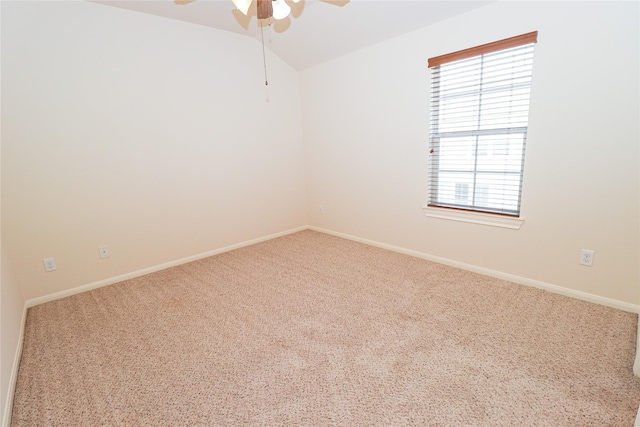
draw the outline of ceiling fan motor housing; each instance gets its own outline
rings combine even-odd
[[[257,0],[257,18],[260,19],[265,19],[269,18],[273,16],[273,11],[272,0]]]

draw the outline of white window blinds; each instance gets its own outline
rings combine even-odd
[[[519,216],[524,160],[527,132],[534,45],[537,39],[536,32],[429,59],[431,71],[430,142],[428,201],[429,206],[462,209]]]

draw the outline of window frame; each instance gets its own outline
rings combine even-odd
[[[430,217],[449,219],[515,229],[519,229],[524,221],[520,207],[521,193],[518,198],[518,214],[495,212],[490,209],[484,210],[480,209],[476,206],[468,208],[435,204],[430,204],[431,198],[423,208],[425,214]],[[537,42],[538,31],[534,31],[517,36],[435,57],[428,58],[428,65],[430,69],[447,63],[480,56],[486,54],[496,52]],[[429,177],[429,189],[433,188],[432,180],[438,178],[432,174],[430,158]],[[523,145],[522,162],[520,169],[520,186],[524,167],[524,152],[525,148]],[[527,123],[522,143],[526,145],[526,138],[528,127]],[[434,154],[433,147],[429,146],[429,156]],[[477,152],[473,156],[477,161]]]

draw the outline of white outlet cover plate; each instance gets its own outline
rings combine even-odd
[[[45,258],[47,259],[43,259],[44,267],[45,267],[45,271],[49,272],[54,271],[57,269],[56,263],[54,258]]]
[[[588,266],[592,266],[593,264],[594,253],[596,253],[592,250],[587,250],[583,249],[581,252],[580,260],[580,264]]]
[[[110,256],[109,247],[106,245],[99,247],[99,255],[101,259],[109,258]]]

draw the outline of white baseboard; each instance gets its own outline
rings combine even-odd
[[[595,303],[633,313],[640,313],[640,306],[617,300],[588,293],[571,289],[564,287],[519,276],[498,271],[428,254],[421,252],[387,244],[374,241],[314,226],[308,226],[310,230],[321,232],[381,248],[427,260],[455,267],[519,284],[533,287],[585,301]]]
[[[44,303],[101,287],[138,277],[169,268],[226,252],[287,235],[308,229],[307,225],[258,238],[191,256],[117,276],[58,292],[27,300],[26,307],[32,307]]]
[[[24,303],[20,329],[15,353],[12,367],[9,382],[9,388],[7,392],[6,402],[4,402],[4,413],[2,421],[2,427],[10,427],[13,404],[18,372],[20,363],[23,345],[26,323],[27,307],[26,303]]]
[[[640,306],[617,300],[588,293],[544,282],[469,264],[408,249],[371,240],[314,226],[303,226],[258,238],[169,262],[99,281],[44,296],[31,299],[26,302],[26,308],[79,293],[138,277],[165,269],[229,251],[269,240],[308,229],[344,238],[377,247],[478,273],[516,283],[541,289],[582,300],[607,306],[629,312],[640,313]]]

